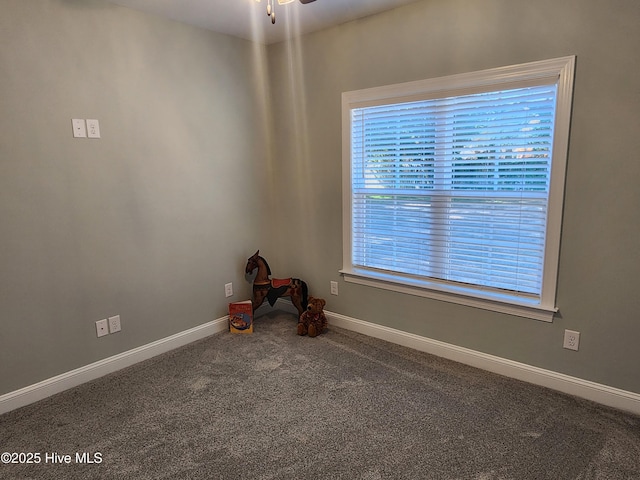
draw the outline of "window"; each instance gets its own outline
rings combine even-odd
[[[557,59],[441,78],[343,93],[344,255],[343,273],[347,281],[445,300],[547,321],[553,319],[560,238],[562,207],[575,57]]]

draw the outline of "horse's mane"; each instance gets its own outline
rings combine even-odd
[[[258,258],[262,260],[264,263],[267,269],[267,274],[270,275],[272,274],[268,263],[262,256],[258,256]]]

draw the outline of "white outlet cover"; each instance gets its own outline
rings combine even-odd
[[[87,137],[85,121],[84,119],[72,119],[72,123],[73,133],[74,138],[85,138]]]
[[[107,319],[101,319],[103,320],[96,321],[96,327],[97,337],[101,337],[109,334],[108,322]]]
[[[121,331],[120,315],[116,315],[117,316],[109,317],[108,321],[109,323],[109,333],[115,333]]]
[[[86,121],[87,133],[88,138],[100,138],[100,132],[99,121],[96,119],[87,119]]]
[[[580,333],[576,331],[565,330],[564,337],[563,348],[578,351],[579,347]]]

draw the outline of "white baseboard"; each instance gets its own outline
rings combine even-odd
[[[226,316],[159,340],[110,357],[48,379],[12,392],[0,396],[0,414],[22,407],[87,382],[169,351],[211,335],[228,329],[228,316]]]
[[[409,333],[335,313],[325,311],[329,325],[332,325],[428,353],[509,377],[593,401],[597,403],[640,415],[640,394],[635,393],[517,362]]]
[[[640,415],[640,394],[627,391],[532,366],[394,329],[335,313],[325,311],[329,324],[462,363],[509,377],[545,387],[639,415]],[[22,407],[68,389],[111,373],[211,335],[228,329],[228,315],[210,322],[57,376],[7,394],[0,396],[0,414]],[[295,307],[288,301],[279,299],[274,308],[296,313]],[[266,312],[266,308],[256,312],[256,316]]]

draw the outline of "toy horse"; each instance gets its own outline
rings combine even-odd
[[[308,288],[306,283],[302,280],[293,278],[281,279],[270,279],[271,271],[269,265],[263,257],[259,256],[259,249],[255,254],[248,259],[245,270],[245,274],[251,274],[257,267],[258,271],[253,283],[252,306],[254,311],[261,306],[266,298],[272,307],[278,298],[289,296],[293,304],[298,311],[298,318],[307,308]]]

